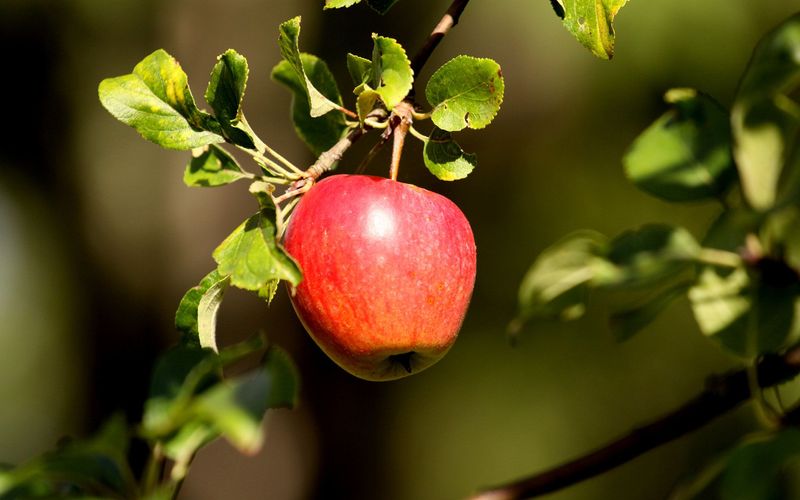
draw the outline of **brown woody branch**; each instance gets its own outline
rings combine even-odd
[[[469,0],[454,0],[445,14],[431,33],[425,44],[415,55],[412,60],[411,65],[415,75],[420,72],[438,45],[451,29],[458,24],[461,15],[469,2]]]
[[[471,500],[508,500],[534,497],[556,491],[593,477],[626,463],[651,450],[700,428],[714,419],[737,407],[751,398],[747,372],[743,369],[709,379],[705,390],[680,408],[650,423],[640,427],[617,440],[593,452],[554,468],[507,484],[488,489],[473,496]],[[789,380],[800,374],[800,346],[796,346],[783,355],[765,356],[757,366],[758,382],[762,388],[774,386]],[[789,424],[800,420],[800,410],[785,415],[784,423]]]

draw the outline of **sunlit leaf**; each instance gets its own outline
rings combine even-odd
[[[782,174],[800,125],[800,105],[790,95],[800,87],[800,14],[796,14],[765,36],[756,47],[747,70],[741,82],[732,111],[732,124],[735,141],[734,152],[745,196],[753,207],[760,210],[766,210],[774,204]]]
[[[316,88],[306,72],[299,47],[299,38],[301,27],[301,18],[298,16],[281,24],[279,29],[280,33],[279,41],[280,51],[284,59],[295,73],[308,101],[310,116],[315,117],[321,116],[340,107],[337,103],[331,100]]]
[[[217,350],[215,330],[217,313],[223,297],[224,291],[228,284],[229,278],[214,270],[205,277],[198,286],[194,287],[187,292],[182,299],[177,310],[175,320],[176,328],[183,333],[182,344],[191,346],[206,347]]]
[[[188,85],[187,77],[174,58],[160,48],[138,63],[131,74],[103,80],[99,86],[98,92],[101,103],[116,118],[135,129],[146,139],[168,149],[188,150],[223,141],[223,137],[205,130],[213,119],[198,109]]]
[[[674,89],[667,93],[666,98],[673,106],[637,138],[623,160],[626,174],[631,181],[644,191],[668,201],[692,201],[721,196],[736,177],[736,170],[731,151],[731,135],[728,114],[715,100],[691,89]]]
[[[388,109],[392,109],[403,100],[412,88],[414,77],[410,62],[403,48],[395,39],[373,35],[373,41],[374,45],[372,63],[372,81],[374,89]]]
[[[612,59],[614,52],[615,34],[613,22],[620,9],[626,4],[628,0],[553,0],[552,4],[567,30],[582,44],[598,57],[604,59]]]
[[[496,62],[490,59],[481,59],[468,56],[458,56],[441,67],[431,76],[426,88],[426,98],[433,107],[432,120],[436,126],[447,131],[457,131],[465,128],[480,129],[490,124],[497,114],[503,101],[504,91],[504,82],[500,67]]]
[[[264,208],[258,213],[245,221],[215,250],[213,255],[218,264],[218,269],[221,274],[230,276],[231,284],[237,287],[254,291],[260,290],[274,280],[286,280],[295,286],[301,281],[302,275],[298,266],[290,256],[285,252],[276,239],[275,209]]]

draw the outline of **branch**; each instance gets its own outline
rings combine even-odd
[[[742,369],[720,376],[710,378],[703,392],[678,409],[650,423],[636,429],[612,443],[579,458],[538,474],[486,490],[473,496],[471,500],[508,500],[533,497],[556,491],[593,477],[626,463],[655,448],[700,428],[714,419],[739,406],[751,397],[746,369]],[[767,355],[758,364],[758,382],[760,387],[770,387],[785,382],[800,374],[800,346],[795,346],[783,355]]]
[[[453,0],[452,4],[434,29],[423,47],[413,57],[411,65],[415,75],[420,72],[434,51],[441,41],[452,28],[458,24],[461,15],[469,2],[469,0]]]

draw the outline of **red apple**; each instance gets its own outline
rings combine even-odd
[[[454,343],[466,312],[474,284],[476,269],[476,249],[470,225],[458,207],[445,197],[418,187],[384,178],[359,175],[335,175],[321,181],[306,194],[297,205],[286,232],[285,248],[300,264],[304,278],[291,297],[292,304],[306,329],[323,351],[347,372],[367,380],[392,380],[423,370],[439,360]]]

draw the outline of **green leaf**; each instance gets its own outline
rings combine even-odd
[[[347,68],[355,86],[372,82],[373,70],[372,61],[368,59],[349,53],[347,55]]]
[[[275,212],[274,207],[265,208],[241,224],[214,252],[213,257],[219,265],[218,269],[221,274],[230,276],[232,286],[258,292],[274,280],[287,280],[293,285],[298,285],[303,276],[297,264],[282,248],[276,240]]]
[[[304,68],[305,64],[301,56],[299,45],[299,37],[301,26],[301,18],[299,16],[281,24],[279,30],[280,34],[279,43],[281,55],[295,73],[308,102],[310,116],[319,117],[342,106],[327,97],[317,89]]]
[[[756,48],[740,85],[732,111],[732,125],[735,141],[734,153],[738,167],[744,193],[750,205],[759,210],[765,210],[774,205],[782,172],[791,152],[791,143],[800,128],[800,105],[789,96],[800,87],[800,14],[796,14],[765,36]]]
[[[262,367],[254,372],[217,385],[197,399],[191,410],[194,418],[207,422],[215,428],[243,453],[253,454],[259,450],[264,438],[261,422],[267,409],[295,406],[297,392],[296,371],[288,356],[276,347],[269,347]]]
[[[465,153],[453,139],[450,133],[437,128],[431,134],[430,138],[426,141],[424,149],[424,163],[431,173],[441,180],[450,181],[464,178],[470,174],[477,164],[477,155]]]
[[[593,281],[596,286],[611,287],[637,287],[650,285],[674,276],[690,266],[698,256],[701,248],[692,235],[686,229],[658,224],[649,224],[635,230],[626,231],[612,240],[605,255],[605,264],[597,269]]]
[[[216,321],[218,309],[222,301],[224,292],[229,283],[229,278],[214,270],[202,279],[199,285],[189,290],[182,299],[176,312],[175,323],[176,327],[182,334],[182,344],[189,346],[204,347],[217,351],[216,336]]]
[[[192,158],[185,169],[183,181],[186,185],[192,187],[216,187],[225,185],[248,177],[233,157],[219,146],[211,145],[203,149],[199,155]]]
[[[138,63],[131,74],[103,80],[99,86],[98,92],[101,103],[114,117],[137,130],[144,138],[168,149],[188,150],[223,141],[221,136],[204,130],[213,119],[198,109],[188,85],[187,77],[173,57],[160,48]]]
[[[480,129],[488,125],[495,117],[503,100],[504,90],[504,81],[499,64],[490,59],[482,59],[465,56],[458,56],[439,68],[431,77],[426,88],[426,98],[433,107],[432,118],[435,125],[444,130],[454,132],[465,128]]]
[[[672,89],[666,95],[666,100],[673,105],[672,109],[663,115],[637,138],[623,159],[626,175],[639,188],[653,195],[668,201],[693,201],[721,196],[736,177],[736,170],[731,151],[731,135],[728,115],[718,103],[706,95],[690,89]]]
[[[665,308],[666,308],[675,300],[686,294],[689,286],[685,284],[680,284],[676,286],[670,287],[658,293],[645,302],[636,306],[624,310],[618,311],[611,315],[609,322],[610,327],[617,340],[621,342],[629,339],[651,324]]]
[[[372,82],[375,87],[375,91],[389,110],[393,109],[396,105],[403,101],[411,90],[413,85],[414,77],[410,62],[403,47],[394,39],[380,36],[373,34],[374,45],[372,59],[373,73]]]
[[[614,52],[615,33],[613,25],[614,19],[621,8],[626,4],[628,0],[557,0],[559,9],[555,9],[562,19],[565,27],[576,39],[596,56],[603,59],[612,59]]]
[[[729,456],[727,466],[721,477],[721,498],[725,500],[762,500],[772,498],[781,498],[778,481],[786,466],[791,463],[796,463],[800,457],[800,430],[788,428],[768,436],[748,439],[734,450]]]
[[[732,269],[702,266],[695,284],[689,291],[689,298],[695,318],[702,333],[714,339],[731,352],[741,356],[750,358],[762,353],[776,352],[800,333],[800,326],[796,321],[800,288],[796,283],[774,284],[762,278],[757,270],[750,272],[742,266]],[[724,213],[712,226],[704,240],[704,246],[738,252],[744,245],[745,237],[759,224],[760,218],[757,214],[743,210]]]
[[[218,57],[218,60],[213,69],[205,95],[206,100],[212,108],[227,140],[234,144],[250,149],[264,150],[262,145],[250,128],[245,119],[241,107],[249,72],[247,60],[235,51],[230,49]]]
[[[312,116],[306,89],[302,78],[288,61],[281,61],[272,71],[272,79],[286,86],[293,94],[291,108],[292,120],[297,134],[308,146],[314,154],[318,155],[332,147],[343,135],[347,129],[344,116],[340,113],[331,113],[316,117]],[[342,101],[334,78],[324,61],[310,54],[301,54],[300,56],[306,77],[323,94],[327,96],[331,101],[341,105]]]
[[[585,310],[589,287],[595,273],[595,264],[606,243],[606,238],[598,233],[587,231],[581,231],[570,235],[543,251],[533,264],[523,279],[518,296],[519,312],[517,322],[520,323],[532,317],[558,318],[569,320],[582,316]]]
[[[196,347],[180,345],[172,348],[159,358],[153,373],[149,397],[145,404],[142,425],[144,436],[153,439],[161,439],[171,436],[191,419],[190,409],[197,396],[204,393],[222,381],[222,368],[264,347],[264,339],[259,335],[249,340],[223,349],[218,354],[210,349],[201,349]]]
[[[363,124],[369,114],[375,107],[380,97],[378,93],[366,84],[360,85],[360,90],[357,98],[356,105],[360,123]]]
[[[345,7],[349,7],[358,3],[362,0],[325,0],[324,9],[341,8]]]
[[[56,450],[47,453],[17,468],[0,472],[0,497],[9,499],[54,498],[63,498],[66,491],[71,493],[70,498],[108,498],[111,494],[116,498],[128,498],[136,495],[137,487],[127,461],[127,453],[129,442],[129,430],[122,416],[114,416],[104,424],[95,436],[87,440],[71,440],[62,442]]]
[[[386,14],[390,9],[398,0],[364,0],[372,9],[381,14]]]

